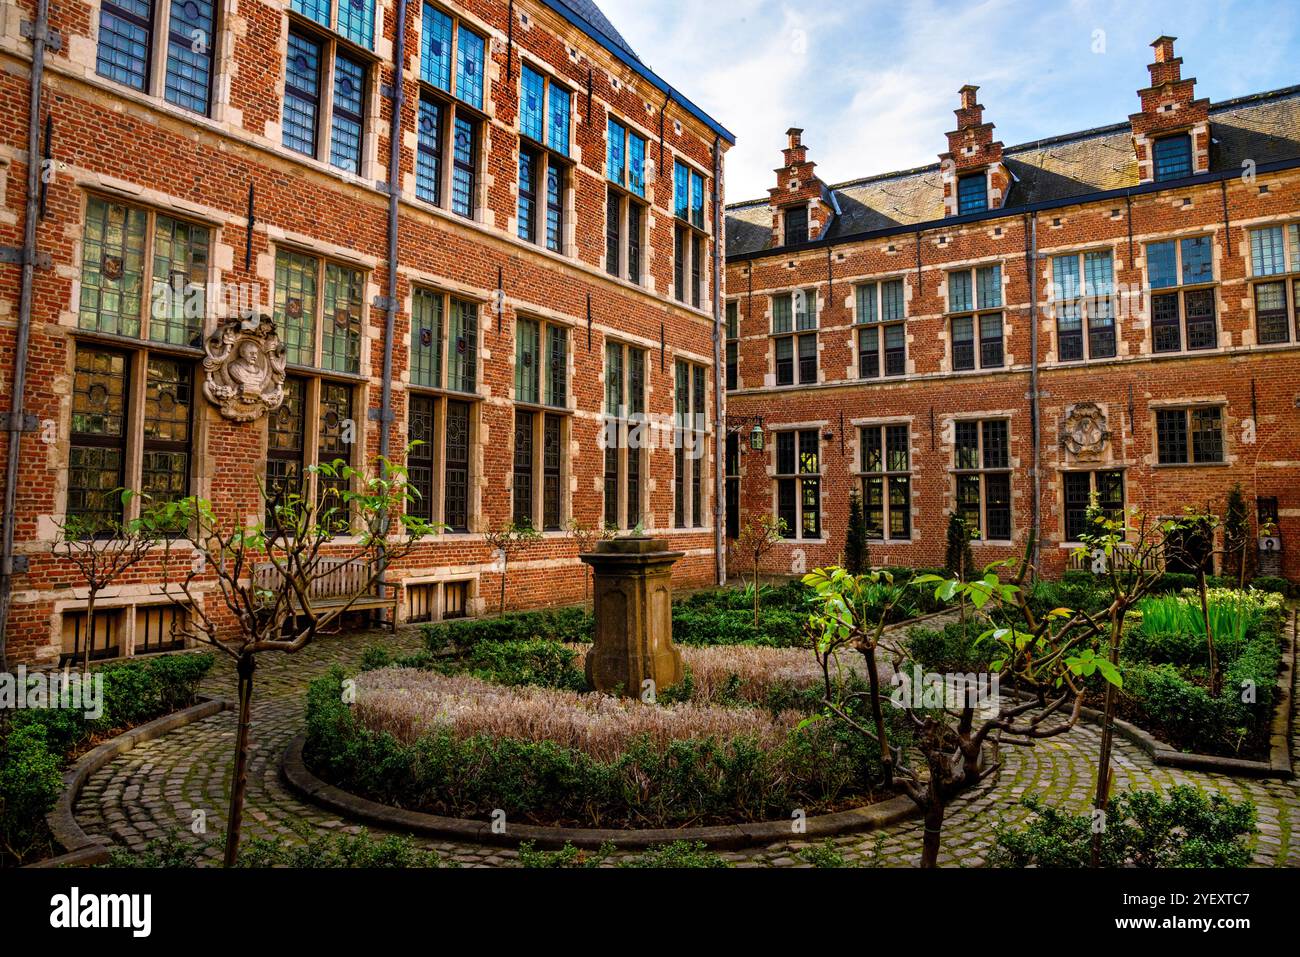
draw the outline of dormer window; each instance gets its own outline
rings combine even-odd
[[[986,211],[988,207],[987,175],[983,172],[960,177],[958,181],[958,215],[964,215]]]
[[[1192,175],[1192,160],[1191,137],[1185,133],[1156,140],[1153,147],[1153,177],[1156,182],[1181,179]]]
[[[808,212],[806,207],[793,207],[786,210],[784,214],[785,234],[785,246],[807,243],[808,239]]]

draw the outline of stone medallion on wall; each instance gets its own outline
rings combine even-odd
[[[1111,436],[1105,413],[1097,404],[1090,402],[1078,403],[1070,408],[1061,430],[1061,440],[1063,447],[1078,460],[1097,460],[1102,458]]]
[[[203,388],[205,396],[218,407],[225,418],[238,422],[251,422],[280,407],[283,403],[286,368],[286,352],[270,319],[264,316],[254,327],[237,319],[227,320],[205,342],[206,357],[202,363],[207,374]]]

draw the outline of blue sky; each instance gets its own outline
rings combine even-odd
[[[788,126],[801,126],[821,178],[830,183],[935,162],[954,123],[960,85],[976,83],[997,137],[1009,145],[1122,121],[1138,109],[1136,90],[1147,84],[1151,41],[1161,34],[1176,36],[1185,76],[1198,78],[1197,93],[1214,101],[1300,83],[1300,4],[1281,2],[1110,0],[942,2],[931,0],[826,0],[820,5],[763,0],[596,0],[644,61],[738,136],[728,157],[728,201],[766,197]]]

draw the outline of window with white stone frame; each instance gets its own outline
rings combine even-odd
[[[647,371],[647,349],[609,340],[605,348],[604,461],[603,465],[604,523],[607,528],[623,530],[637,528],[644,520],[647,427],[645,422]]]
[[[911,538],[912,523],[910,449],[909,425],[903,423],[864,426],[860,428],[860,476],[864,514],[868,538],[880,541],[905,541]]]
[[[517,216],[517,234],[522,239],[560,254],[564,252],[564,216],[570,173],[568,160],[571,134],[571,92],[542,71],[526,63],[520,69],[520,129]]]
[[[954,473],[956,498],[956,512],[979,539],[986,541],[1011,541],[1012,535],[1011,469],[1009,445],[1009,423],[1005,419],[962,420],[955,423]]]
[[[1057,359],[1062,362],[1112,358],[1116,355],[1116,342],[1113,255],[1109,249],[1052,256],[1051,307],[1056,319],[1057,337]]]
[[[487,40],[457,18],[429,1],[423,4],[420,51],[420,92],[417,121],[416,190],[417,198],[471,220],[476,217],[485,123],[484,107]]]
[[[857,312],[855,319],[857,327],[858,373],[864,379],[906,375],[905,282],[900,278],[859,285],[856,291]]]
[[[709,241],[705,220],[705,181],[703,176],[685,163],[676,161],[674,171],[674,297],[697,308],[701,308]]]
[[[512,485],[512,519],[516,525],[548,531],[560,531],[566,518],[567,500],[564,490],[569,411],[568,367],[570,337],[568,326],[519,316],[515,324],[514,450]]]
[[[607,123],[606,198],[606,271],[611,275],[623,278],[639,285],[643,283],[645,270],[644,253],[648,218],[646,201],[647,140],[621,121],[611,117]]]
[[[822,463],[820,452],[820,432],[816,428],[775,432],[775,467],[774,476],[777,517],[785,523],[787,539],[818,539],[822,537],[821,498]]]
[[[1205,235],[1150,243],[1145,246],[1147,281],[1149,291],[1153,352],[1167,353],[1215,348],[1217,344],[1216,294],[1213,258],[1213,237]]]
[[[96,73],[141,93],[162,97],[166,102],[206,117],[211,112],[216,36],[219,3],[210,0],[101,0],[96,58]],[[363,0],[373,9],[374,0]]]
[[[704,472],[708,446],[708,423],[706,409],[706,371],[703,365],[678,359],[675,364],[674,409],[675,413],[674,476],[674,526],[678,528],[700,528],[706,525]]]
[[[771,333],[776,385],[812,384],[818,381],[818,323],[816,290],[809,289],[777,294],[772,297],[772,324]]]
[[[1003,368],[1004,362],[1004,333],[1001,266],[992,265],[950,272],[948,276],[948,323],[951,340],[952,368],[957,371]]]
[[[1253,299],[1256,323],[1256,340],[1260,345],[1281,344],[1300,340],[1300,224],[1292,223],[1285,225],[1275,225],[1250,230],[1250,255]]]
[[[333,4],[325,0],[292,0],[289,12],[289,29],[284,76],[282,123],[282,143],[286,148],[323,161],[352,174],[361,174],[365,149],[366,107],[377,62],[372,52],[374,40],[374,0]]]

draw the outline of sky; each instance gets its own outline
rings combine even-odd
[[[738,141],[726,158],[728,203],[765,197],[774,182],[787,127],[800,126],[819,175],[828,184],[937,162],[954,124],[960,86],[973,82],[997,137],[1007,146],[1124,121],[1139,108],[1136,91],[1149,83],[1150,43],[1163,33],[1178,38],[1176,52],[1184,59],[1183,76],[1197,78],[1197,95],[1215,101],[1300,83],[1300,3],[1222,0],[1073,0],[990,0],[946,3],[933,0],[824,0],[820,4],[774,0],[596,0],[643,61],[735,135]]]

